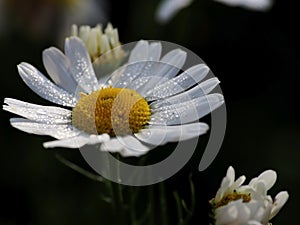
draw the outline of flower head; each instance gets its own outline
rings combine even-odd
[[[156,20],[162,23],[166,23],[170,21],[178,12],[184,8],[188,7],[193,1],[194,0],[165,0],[161,1],[156,12]]]
[[[269,221],[276,215],[286,202],[288,198],[288,194],[285,190],[277,194],[274,201],[267,193],[267,192],[275,183],[277,176],[275,171],[269,170],[265,171],[256,178],[253,178],[248,185],[242,185],[246,178],[242,176],[235,180],[235,170],[230,166],[227,171],[226,177],[223,178],[221,185],[214,199],[210,200],[214,213],[215,225],[267,225]]]
[[[196,137],[206,132],[208,127],[205,123],[201,123],[197,120],[223,104],[223,96],[219,94],[207,94],[219,84],[218,78],[211,78],[199,83],[209,73],[209,68],[203,64],[196,65],[177,75],[185,62],[186,52],[180,49],[174,49],[161,57],[162,45],[158,42],[139,41],[129,55],[128,63],[105,78],[97,79],[91,61],[90,56],[83,41],[77,37],[70,37],[65,40],[65,54],[53,47],[46,49],[43,53],[44,66],[54,83],[47,78],[33,66],[27,63],[21,63],[18,67],[19,74],[28,86],[40,96],[54,103],[72,109],[50,106],[42,106],[9,98],[5,99],[4,109],[24,118],[14,118],[10,120],[12,126],[26,132],[41,135],[49,135],[59,140],[44,143],[45,148],[59,147],[78,148],[88,144],[101,144],[101,151],[118,152],[124,156],[139,156],[144,154],[152,148],[170,142],[185,140]]]
[[[75,23],[72,27],[71,35],[79,37],[85,44],[86,47],[89,54],[97,77],[100,77],[108,74],[114,71],[123,61],[127,55],[127,54],[123,49],[121,44],[119,40],[118,30],[113,27],[111,23],[108,24],[104,30],[104,32],[101,23],[94,27],[92,27],[85,25],[78,27]]]
[[[273,0],[214,0],[216,1],[227,5],[233,7],[239,7],[244,8],[249,10],[260,11],[265,11],[269,10],[272,6],[273,4]]]
[[[72,36],[76,36],[83,40],[85,44],[92,61],[93,62],[102,55],[116,48],[121,46],[121,44],[119,40],[118,30],[115,28],[109,23],[103,33],[102,25],[100,24],[94,27],[91,27],[86,25],[80,26],[78,29],[78,26],[74,24],[72,27],[72,33],[71,31]],[[114,57],[114,60],[119,57],[123,57],[125,53],[124,52],[120,47],[117,55],[110,55],[110,57]]]
[[[161,0],[161,1],[156,11],[156,15],[155,16],[157,21],[161,23],[168,23],[178,12],[191,5],[193,1],[194,0]],[[257,11],[265,11],[269,10],[273,6],[274,2],[273,0],[215,0],[213,1],[219,2],[231,7],[239,7],[250,10]]]

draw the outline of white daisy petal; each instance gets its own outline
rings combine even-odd
[[[242,201],[243,200],[238,200],[232,203],[234,204],[231,205],[235,205],[234,208],[235,206],[238,210],[238,214],[237,223],[240,224],[246,224],[249,219],[249,218],[251,214],[251,212],[247,205],[243,204]],[[238,204],[235,204],[236,203]]]
[[[265,171],[257,177],[252,179],[249,184],[251,186],[255,189],[256,189],[258,182],[262,181],[263,183],[264,181],[267,190],[268,190],[275,184],[277,177],[277,175],[275,171],[271,170],[266,170],[268,171]]]
[[[144,93],[141,91],[144,85],[148,83],[152,78],[151,76],[147,76],[147,74],[149,74],[151,67],[152,66],[156,63],[152,62],[147,62],[147,65],[144,67],[150,68],[147,70],[148,69],[143,69],[143,74],[141,74],[135,79],[126,85],[126,88],[133,89],[131,90],[136,90],[140,95],[144,97]]]
[[[289,196],[288,192],[284,191],[283,191],[279,193],[278,193],[275,198],[275,200],[273,204],[273,207],[272,207],[270,219],[274,218],[273,217],[277,215],[277,214],[286,202],[288,200]]]
[[[199,98],[193,99],[189,101],[177,104],[161,107],[152,111],[154,112],[151,118],[149,124],[156,125],[174,125],[187,123],[195,121],[201,118],[217,108],[223,104],[224,100],[223,96],[220,94],[209,94],[211,95],[204,96]]]
[[[223,198],[225,194],[229,194],[227,193],[233,191],[233,186],[235,183],[234,184],[235,176],[235,172],[233,167],[231,166],[230,166],[227,171],[226,175],[223,179],[221,183],[221,187],[219,189],[216,194],[215,201],[219,201]]]
[[[137,90],[140,95],[144,96],[144,93],[155,86],[158,80],[162,80],[163,79],[167,80],[172,77],[176,75],[183,65],[185,61],[186,57],[186,52],[179,49],[176,49],[168,53],[158,62],[161,52],[161,45],[155,42],[150,44],[146,41],[141,40],[143,41],[139,41],[132,51],[129,58],[129,62],[127,66],[122,70],[117,71],[113,73],[109,84],[115,87],[124,87]]]
[[[205,81],[187,91],[177,95],[169,97],[165,99],[154,101],[154,102],[150,104],[151,108],[155,109],[174,104],[177,104],[189,101],[193,99],[205,96],[207,94],[213,90],[220,82],[217,78],[212,78],[210,79]]]
[[[238,224],[242,224],[244,225],[249,220],[250,214],[251,213],[248,207],[244,204],[243,204],[241,200],[237,200],[237,201],[232,202],[225,206],[220,207],[216,209],[216,225]]]
[[[208,125],[204,123],[193,123],[191,124],[187,124],[179,126],[152,126],[146,129],[141,130],[139,133],[135,134],[136,137],[143,142],[147,143],[148,144],[163,145],[169,142],[175,142],[187,140],[192,138],[197,137],[202,134],[206,133],[208,129]]]
[[[161,43],[159,42],[153,42],[151,43],[150,43],[149,47],[149,51],[148,60],[153,61],[159,61],[161,55],[162,49]]]
[[[100,148],[102,152],[103,151],[116,152],[120,152],[123,148],[123,146],[119,141],[117,138],[112,138],[108,141],[103,143]]]
[[[58,107],[47,106],[43,106],[29,103],[9,98],[5,98],[4,103],[8,105],[3,105],[3,109],[5,110],[21,116],[33,121],[36,121],[41,123],[58,124],[70,123],[71,121],[71,111],[69,110]]]
[[[70,62],[70,71],[74,78],[77,82],[87,93],[91,93],[93,91],[97,90],[98,84],[98,82],[94,72],[90,58],[90,57],[84,44],[79,38],[75,37],[71,37],[66,39],[65,44],[65,53]]]
[[[46,69],[49,75],[56,84],[71,93],[75,93],[76,87],[77,89],[77,84],[70,72],[70,62],[62,52],[56,48],[52,47],[49,48],[43,51],[43,62]]]
[[[40,135],[48,135],[53,137],[57,139],[62,139],[71,137],[76,136],[82,132],[78,130],[71,125],[69,124],[51,124],[39,123],[29,120],[21,118],[11,118],[10,121],[11,125],[16,128],[25,132]]]
[[[144,95],[142,91],[144,85],[145,85],[152,79],[154,74],[153,70],[160,64],[159,60],[161,53],[162,48],[160,43],[158,42],[154,42],[149,44],[148,58],[147,61],[141,61],[136,63],[132,65],[128,65],[128,67],[126,71],[126,74],[130,74],[130,82],[123,82],[123,84],[127,84],[124,87],[135,90],[137,90],[139,94],[143,96]]]
[[[148,65],[147,69],[147,75],[151,77],[151,78],[146,81],[148,82],[144,82],[142,86],[140,88],[136,88],[141,95],[143,96],[151,89],[156,86],[158,82],[164,82],[175,76],[180,70],[184,64],[186,59],[186,52],[180,49],[176,49],[167,53],[160,61],[153,64],[153,63]]]
[[[119,69],[112,73],[111,79],[109,81],[109,85],[111,85],[114,87],[121,87],[119,88],[128,87],[131,83],[131,82],[143,72],[144,68],[147,63],[149,52],[149,46],[148,41],[140,40],[131,51],[130,55],[129,56],[128,64]]]
[[[180,49],[176,49],[167,53],[160,61],[161,63],[159,68],[155,71],[155,75],[158,76],[162,77],[166,77],[170,78],[175,76],[180,70],[184,64],[187,56],[187,53],[184,51]]]
[[[104,151],[115,152],[119,152],[122,156],[126,157],[135,156],[137,157],[145,154],[150,150],[149,146],[147,146],[143,144],[138,140],[135,137],[127,135],[129,136],[114,138],[106,142],[101,145],[101,150]]]
[[[122,83],[124,84],[128,84],[124,87],[131,89],[136,90],[140,95],[144,97],[145,95],[145,91],[143,90],[148,90],[147,88],[150,82],[158,84],[157,83],[157,81],[161,81],[160,82],[164,79],[163,78],[155,76],[153,76],[153,71],[156,66],[160,63],[158,62],[152,61],[148,61],[146,62],[142,62],[144,66],[141,71],[136,78],[129,82]],[[141,63],[141,62],[139,63],[140,65]]]
[[[139,77],[137,81],[138,86],[134,88],[141,96],[145,97],[147,92],[157,85],[157,83],[165,82],[176,75],[179,72],[183,65],[185,61],[186,57],[186,52],[180,49],[176,49],[167,53],[159,62],[153,63],[150,62],[147,66],[145,66],[147,73],[148,77],[147,78]],[[143,80],[143,79],[147,79],[148,80]]]
[[[144,69],[144,68],[146,64],[150,64],[152,62],[146,61],[141,61],[130,64],[128,64],[120,68],[114,72],[113,72],[109,81],[108,80],[108,84],[114,87],[125,88],[131,88],[129,87],[137,84],[133,84],[133,81],[143,73],[146,74],[148,73],[146,69]]]
[[[264,198],[267,196],[264,196],[259,193],[250,186],[248,185],[243,185],[238,188],[238,192],[242,193],[246,193],[251,195],[251,199],[255,201],[264,201]]]
[[[230,207],[226,207],[217,209],[219,212],[217,212],[216,223],[216,225],[234,224],[238,217],[238,210],[236,206],[234,205]]]
[[[126,65],[125,65],[112,73],[110,78],[107,83],[108,83],[108,85],[119,88],[129,88],[135,78],[139,76],[142,72],[144,67],[147,62],[146,61],[142,61],[140,62],[136,62],[132,64]]]
[[[128,62],[129,64],[142,61],[148,60],[149,50],[149,46],[148,41],[140,40],[132,50],[130,54]]]
[[[134,136],[129,135],[127,136],[123,137],[120,139],[121,143],[125,146],[123,147],[132,151],[141,152],[147,153],[150,149],[150,147],[143,144],[136,138]]]
[[[248,204],[248,206],[253,214],[252,218],[256,221],[263,221],[265,216],[265,212],[266,212],[264,204],[260,204],[263,203],[263,202],[254,201],[250,201]],[[251,206],[255,204],[257,205],[257,209],[255,210],[254,211],[254,207]],[[259,204],[257,204],[258,202]]]
[[[263,196],[265,196],[267,192],[266,186],[264,182],[260,180],[259,180],[256,185],[255,191],[259,194]]]
[[[155,56],[159,54],[154,51],[159,51],[159,46],[157,50],[155,50],[155,46],[151,48],[151,53],[148,41],[140,40],[132,50],[130,54],[128,63],[124,68],[120,70],[120,69],[113,73],[110,82],[111,85],[115,87],[124,87],[134,89],[138,88],[137,87],[137,81],[133,84],[132,82],[138,77],[143,76],[147,76],[152,68],[151,64],[155,63],[150,59],[158,56]],[[136,88],[132,88],[133,85]]]
[[[107,75],[101,76],[98,80],[98,89],[101,89],[101,87],[105,87],[109,80],[110,80],[111,76],[111,74],[109,74]]]
[[[42,145],[46,148],[62,147],[73,148],[79,148],[85,145],[90,144],[92,145],[109,141],[109,135],[105,134],[99,135],[95,135],[79,134],[81,135],[65,139],[52,141],[48,142],[46,142]]]
[[[253,177],[249,183],[249,187],[250,186],[255,189],[256,185],[258,181],[258,179],[256,176],[254,179]]]
[[[272,6],[273,4],[273,0],[216,0],[214,1],[219,2],[227,5],[233,7],[241,7],[250,10],[265,11],[269,10]]]
[[[254,220],[251,220],[247,222],[247,225],[261,225],[263,224],[259,222]]]
[[[239,211],[239,215],[238,224],[245,224],[249,221],[251,212],[249,208],[244,204],[240,201],[239,202],[239,206],[237,206]]]
[[[58,87],[49,80],[40,72],[34,67],[31,65],[27,63],[21,63],[18,67],[19,74],[27,85],[29,87],[36,93],[41,96],[41,97],[50,101],[57,104],[65,106],[73,107],[77,104],[77,100],[73,95],[66,91]]]
[[[206,77],[205,76],[209,73],[209,68],[204,64],[199,64],[197,65],[192,67],[178,76],[175,77],[162,84],[160,84],[147,92],[145,95],[147,98],[147,100],[152,101],[160,98],[164,98],[180,93],[185,90],[196,84]]]
[[[205,95],[206,94],[207,94],[211,92],[220,82],[218,79],[219,78],[214,77],[214,78],[209,79],[201,83],[199,86]]]
[[[167,23],[169,21],[175,16],[177,12],[191,4],[192,0],[162,0],[156,12],[156,18],[159,22],[163,23]]]
[[[263,181],[266,187],[266,190],[268,190],[275,184],[277,177],[277,175],[275,171],[271,170],[266,170],[268,171],[265,171],[261,174],[258,176],[258,180],[259,180]]]
[[[265,206],[265,211],[263,215],[262,216],[262,220],[259,221],[263,224],[267,224],[272,218],[271,216],[271,212],[273,205],[273,199],[269,195],[265,197],[264,208]]]
[[[148,152],[146,151],[133,151],[132,149],[124,148],[120,151],[120,154],[124,157],[139,157],[146,154]]]
[[[231,185],[234,183],[235,177],[235,171],[233,167],[231,166],[230,166],[227,171],[226,178],[227,176],[230,182],[230,186]]]
[[[223,198],[226,192],[227,192],[231,185],[230,180],[228,177],[224,177],[222,180],[220,188],[218,190],[214,199],[214,201],[218,202],[219,201]]]
[[[245,182],[246,178],[245,176],[242,176],[238,178],[233,184],[231,188],[233,189],[231,190],[234,190],[241,186],[244,182]]]

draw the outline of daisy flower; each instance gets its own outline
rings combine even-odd
[[[224,177],[220,187],[214,199],[210,200],[214,214],[215,225],[268,225],[270,220],[276,215],[286,202],[289,196],[286,191],[282,191],[276,195],[275,200],[273,200],[270,195],[267,195],[267,191],[275,184],[277,177],[276,172],[272,170],[265,171],[257,177],[252,179],[248,185],[242,185],[246,178],[242,176],[235,180],[235,170],[230,166],[227,172],[226,177]]]
[[[46,148],[60,147],[79,148],[85,145],[100,144],[101,151],[118,152],[123,156],[139,156],[146,153],[155,146],[190,139],[205,133],[208,129],[208,125],[197,120],[223,104],[223,96],[217,93],[208,95],[219,83],[218,78],[211,78],[201,83],[208,73],[210,68],[203,64],[196,65],[177,75],[186,61],[186,52],[180,49],[174,49],[161,57],[162,47],[160,42],[139,41],[131,52],[127,63],[105,78],[97,79],[91,62],[89,54],[82,40],[77,37],[66,38],[64,54],[56,48],[51,47],[43,51],[43,62],[46,69],[53,82],[44,76],[41,72],[31,65],[24,62],[18,65],[18,71],[24,81],[32,90],[43,98],[63,107],[37,105],[10,98],[5,98],[3,109],[18,115],[24,118],[12,118],[10,122],[12,126],[25,132],[40,135],[48,135],[58,139],[42,144]]]
[[[249,10],[260,11],[265,11],[269,10],[272,6],[273,4],[273,0],[214,0],[214,1],[222,3],[232,7],[239,7],[244,8]]]
[[[162,23],[166,23],[170,21],[178,12],[187,7],[194,1],[192,0],[165,0],[161,1],[157,9],[155,17],[156,17],[157,21],[161,22]]]
[[[156,11],[155,16],[156,20],[161,23],[168,23],[178,12],[191,5],[193,1],[194,0],[162,0],[159,4]],[[225,4],[226,5],[232,7],[239,7],[250,10],[257,11],[267,11],[273,6],[274,2],[273,0],[214,0],[214,1]]]
[[[91,58],[92,64],[96,74],[99,77],[103,76],[112,72],[119,67],[127,55],[122,46],[119,40],[118,30],[113,27],[111,23],[109,23],[104,30],[101,24],[99,24],[94,27],[92,27],[85,25],[78,27],[75,23],[72,27],[71,31],[71,35],[79,37],[84,42],[89,54]]]
[[[99,24],[94,27],[92,27],[85,25],[78,27],[76,24],[72,25],[72,29],[71,32],[72,36],[76,36],[83,40],[91,57],[92,62],[93,62],[102,55],[122,45],[119,40],[118,30],[115,27],[114,29],[111,23],[108,23],[108,24],[104,31],[101,24]],[[115,58],[113,59],[115,60],[124,55],[124,50],[123,52],[122,48],[118,48],[119,52],[118,51],[116,55],[108,55]]]

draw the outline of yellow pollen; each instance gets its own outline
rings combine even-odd
[[[241,199],[246,203],[246,202],[250,202],[251,198],[250,192],[249,194],[241,194],[237,193],[234,189],[234,192],[229,194],[225,196],[218,202],[214,205],[214,208],[216,208],[226,205],[231,202],[236,200]]]
[[[136,133],[148,124],[151,115],[150,108],[146,100],[136,92],[136,91],[124,88],[114,88],[111,87],[107,88],[103,88],[88,95],[82,95],[77,104],[73,109],[72,114],[72,124],[79,129],[91,134],[101,134],[106,133],[112,136],[122,136],[133,133]]]

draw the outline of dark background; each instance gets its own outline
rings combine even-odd
[[[196,171],[208,134],[201,137],[198,152],[190,163],[178,174],[166,182],[167,197],[169,204],[173,205],[172,191],[176,190],[184,197],[189,197],[188,174],[192,171],[196,190],[197,208],[192,224],[207,224],[207,201],[213,197],[229,165],[234,166],[238,175],[244,174],[250,178],[269,168],[276,170],[278,174],[278,181],[269,193],[273,196],[281,190],[288,190],[290,198],[283,210],[272,220],[273,224],[283,224],[287,225],[298,224],[298,214],[300,181],[299,106],[299,36],[296,31],[299,30],[298,9],[291,0],[278,0],[269,12],[256,12],[238,8],[233,8],[207,0],[193,2],[191,6],[179,12],[169,24],[161,25],[154,20],[154,13],[159,1],[141,0],[121,1],[100,2],[106,14],[100,22],[105,23],[109,20],[119,30],[120,40],[124,43],[145,39],[163,40],[173,42],[190,49],[202,58],[220,80],[226,103],[228,120],[226,136],[220,153],[209,168],[202,173]],[[12,128],[9,124],[10,113],[2,111],[1,118],[0,207],[0,224],[54,224],[58,225],[63,224],[109,224],[111,213],[100,197],[101,185],[86,178],[60,163],[54,156],[56,152],[61,152],[88,169],[77,150],[44,150],[41,143],[52,138],[27,134]],[[3,10],[0,22],[3,28],[0,33],[1,99],[9,97],[40,104],[49,104],[34,94],[23,82],[17,73],[16,65],[24,60],[31,63],[44,72],[41,57],[42,50],[50,46],[62,46],[62,14],[66,13],[63,6],[49,1],[10,1],[0,0],[10,4],[2,4]],[[41,8],[49,10],[46,19]],[[168,211],[175,215],[172,205]],[[137,192],[145,190],[136,188]]]

